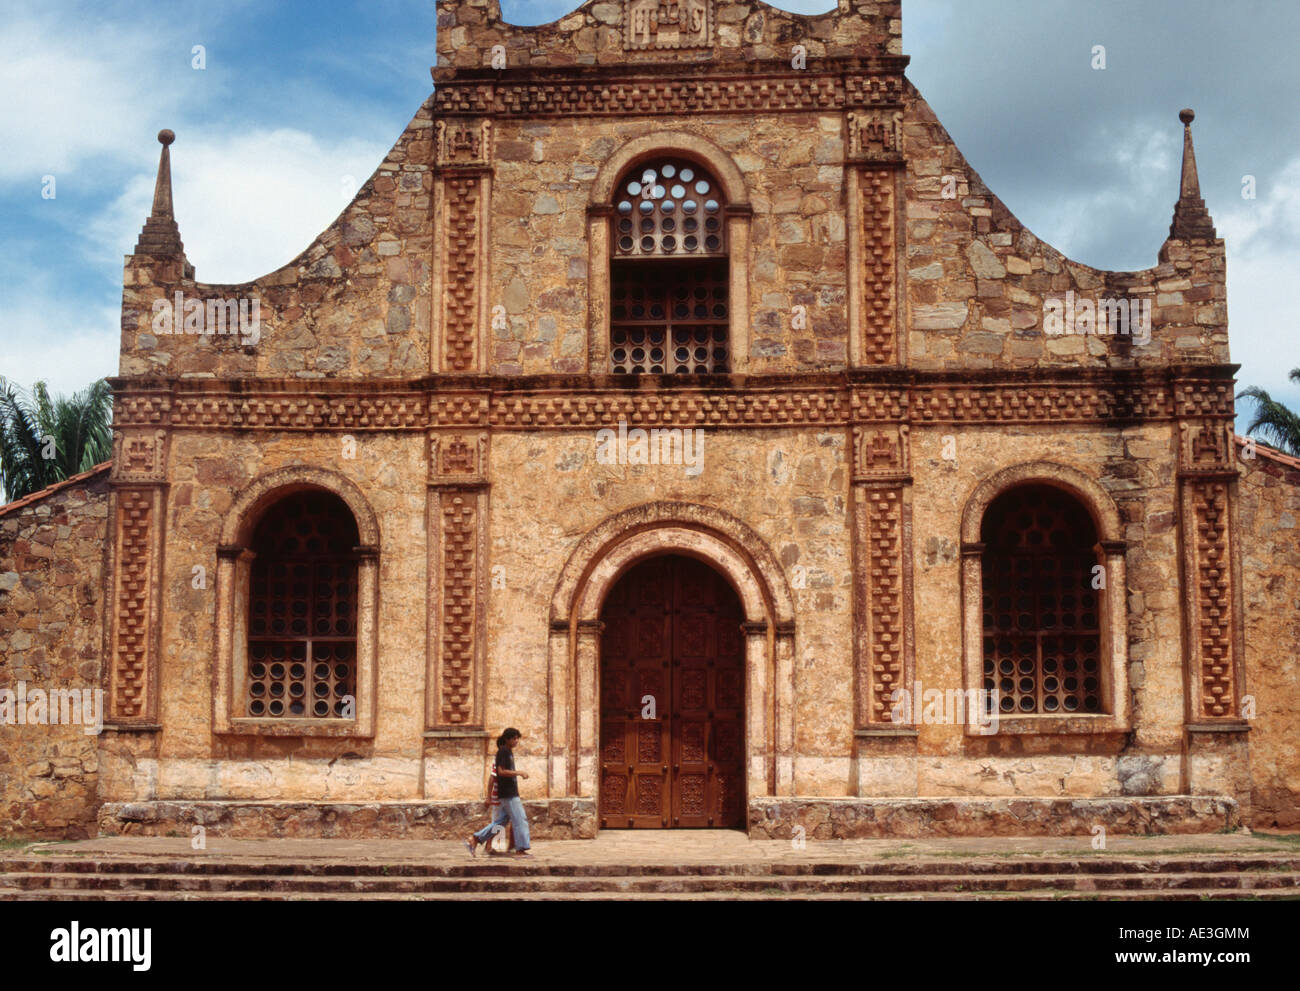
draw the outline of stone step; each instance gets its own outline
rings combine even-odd
[[[1293,889],[1300,898],[1300,872],[1261,872],[1202,874],[987,876],[956,875],[883,877],[879,876],[747,876],[704,874],[676,877],[559,877],[401,878],[378,874],[349,877],[252,877],[228,875],[126,874],[62,874],[45,872],[11,874],[0,877],[0,897],[30,891],[71,892],[109,891],[211,893],[394,894],[432,895],[507,892],[521,894],[564,893],[794,893],[1019,892],[1046,889],[1064,892],[1219,890],[1230,889],[1248,892]]]
[[[1206,901],[1249,900],[1300,900],[1300,893],[1290,888],[1257,890],[1227,889],[1196,889],[1093,892],[1038,890],[1015,892],[913,892],[888,894],[787,892],[691,892],[619,893],[618,901],[955,901]],[[434,894],[355,893],[213,892],[39,890],[0,894],[0,901],[114,902],[177,901],[271,901],[275,902],[424,901],[603,901],[611,899],[610,892],[559,892],[524,894],[513,892],[438,893]]]
[[[209,875],[266,877],[347,877],[380,875],[394,878],[579,877],[772,876],[867,876],[890,877],[957,875],[1036,876],[1069,873],[1087,875],[1229,874],[1300,871],[1300,856],[1278,855],[1215,857],[1093,858],[973,859],[799,862],[752,861],[714,864],[554,864],[510,858],[469,860],[454,864],[409,861],[364,861],[254,860],[209,856],[190,858],[133,856],[73,856],[39,855],[0,857],[0,874],[133,874]]]

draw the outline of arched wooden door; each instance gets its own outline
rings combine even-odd
[[[632,568],[612,589],[602,609],[601,670],[601,758],[600,805],[602,828],[744,827],[744,642],[741,627],[744,617],[739,598],[724,577],[705,564],[689,557],[665,556],[650,559]]]

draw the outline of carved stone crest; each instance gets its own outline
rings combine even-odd
[[[450,119],[436,121],[438,165],[487,165],[491,158],[491,122],[487,120]]]
[[[711,0],[625,0],[624,25],[625,49],[675,49],[709,47],[712,43],[713,13]]]
[[[899,479],[910,475],[909,429],[905,424],[898,427],[882,426],[875,427],[869,426],[856,427],[853,432],[854,474],[857,480],[881,478]]]
[[[481,480],[486,473],[488,434],[444,434],[431,436],[430,444],[431,482]]]
[[[848,157],[853,160],[874,161],[894,161],[902,158],[902,111],[884,109],[849,113],[848,118]]]
[[[166,431],[157,430],[151,432],[129,431],[114,431],[114,444],[112,477],[117,480],[144,481],[165,481],[166,448]]]

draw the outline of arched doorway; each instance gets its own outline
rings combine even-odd
[[[744,727],[745,712],[744,613],[737,593],[722,575],[697,559],[678,555],[651,557],[628,570],[611,589],[600,614],[605,628],[601,640],[600,818],[602,828],[745,827]]]

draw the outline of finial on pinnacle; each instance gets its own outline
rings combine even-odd
[[[1180,110],[1179,119],[1184,124],[1183,153],[1179,199],[1176,204],[1169,237],[1176,239],[1216,239],[1216,231],[1201,194],[1191,127],[1195,114],[1191,108]]]
[[[148,254],[156,257],[177,256],[184,262],[183,247],[173,212],[173,205],[169,147],[175,140],[175,133],[169,129],[162,129],[157,136],[161,147],[152,209],[136,246],[135,254]]]

